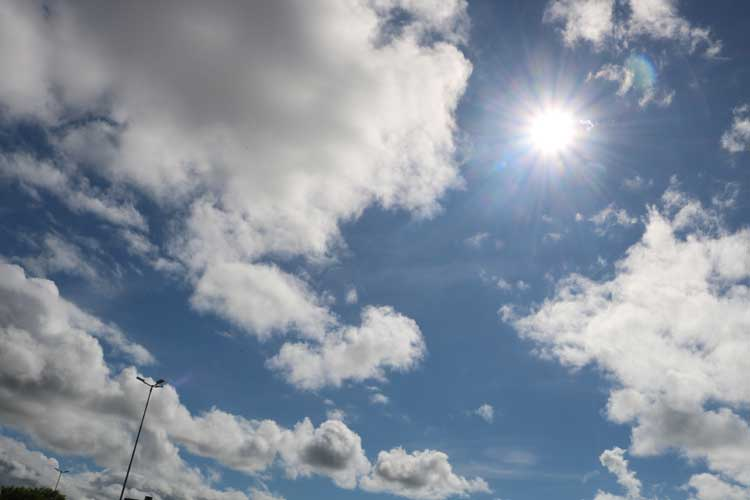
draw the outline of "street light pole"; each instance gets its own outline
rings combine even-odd
[[[69,472],[69,470],[63,470],[57,467],[55,467],[55,470],[59,472],[58,477],[53,491],[57,491],[62,474]]]
[[[143,425],[150,400],[151,394],[154,388],[162,388],[166,382],[162,379],[157,380],[154,384],[149,384],[146,380],[139,376],[136,378],[149,387],[149,391],[146,403],[140,424],[131,456],[121,492],[119,499],[122,500],[125,492],[127,482],[132,465],[138,442]]]

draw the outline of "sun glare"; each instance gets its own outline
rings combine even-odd
[[[528,133],[530,141],[533,147],[543,154],[548,155],[563,153],[572,143],[575,138],[577,129],[576,122],[571,113],[558,109],[554,109],[541,112],[534,117],[531,121]]]

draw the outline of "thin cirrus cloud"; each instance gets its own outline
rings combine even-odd
[[[472,68],[458,46],[466,37],[466,3],[458,0],[436,6],[406,1],[364,3],[357,8],[337,3],[287,5],[283,2],[228,4],[217,10],[201,2],[167,2],[150,14],[147,27],[128,2],[102,9],[94,2],[58,2],[46,10],[32,3],[16,1],[7,4],[0,39],[8,76],[0,84],[0,101],[14,119],[34,119],[47,130],[55,154],[52,160],[18,156],[1,161],[3,177],[59,196],[72,210],[89,212],[117,226],[127,227],[127,247],[158,269],[182,275],[193,288],[191,303],[198,312],[217,315],[258,338],[292,334],[305,338],[305,344],[288,342],[269,364],[300,388],[339,383],[344,379],[382,378],[387,370],[416,368],[424,347],[410,321],[392,321],[397,313],[362,313],[371,323],[359,327],[341,324],[313,283],[276,265],[276,260],[299,256],[310,262],[326,263],[344,246],[338,223],[356,218],[371,204],[427,218],[438,211],[441,194],[462,184],[456,154],[454,113]],[[395,340],[395,352],[366,356],[369,372],[322,366],[338,349],[365,348],[366,329],[379,318],[391,318],[384,327]],[[149,245],[147,220],[123,194],[131,191],[176,216],[166,258]],[[408,29],[384,32],[393,11],[409,12]],[[312,364],[301,371],[285,362],[293,355]],[[111,189],[93,189],[89,176],[109,184]],[[71,113],[95,118],[66,123]],[[358,327],[364,339],[353,339]],[[22,64],[25,72],[9,70]]]

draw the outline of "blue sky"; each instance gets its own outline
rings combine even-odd
[[[60,488],[72,498],[118,498],[147,388],[135,376],[165,378],[169,386],[154,393],[128,486],[130,495],[170,500],[389,499],[749,499],[750,495],[748,355],[750,351],[750,239],[747,199],[750,140],[750,58],[745,31],[750,12],[744,4],[653,0],[451,1],[364,0],[355,2],[167,3],[156,13],[136,5],[8,1],[0,20],[0,176],[0,483],[54,485],[56,465],[70,469]]]

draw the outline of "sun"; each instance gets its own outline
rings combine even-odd
[[[528,132],[528,138],[533,148],[545,155],[556,155],[564,153],[573,143],[576,137],[578,128],[576,121],[571,112],[561,109],[548,109],[535,114],[530,121]]]

